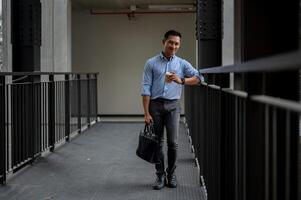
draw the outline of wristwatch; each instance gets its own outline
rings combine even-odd
[[[181,78],[182,83],[180,84],[184,85],[185,83],[185,78]]]

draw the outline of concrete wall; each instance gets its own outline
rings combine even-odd
[[[72,26],[72,64],[72,71],[81,71],[100,72],[98,83],[98,90],[99,108],[98,113],[103,114],[143,114],[140,92],[140,85],[142,78],[142,74],[145,62],[148,58],[157,54],[162,50],[162,42],[163,34],[169,29],[178,29],[183,35],[181,48],[177,54],[195,65],[195,14],[172,14],[150,15],[137,15],[137,20],[129,20],[126,15],[90,15],[89,11],[73,11]]]

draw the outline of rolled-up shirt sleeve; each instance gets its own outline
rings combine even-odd
[[[142,79],[141,90],[141,95],[144,96],[151,96],[151,94],[152,80],[153,78],[151,66],[148,62],[145,65]]]
[[[190,77],[188,78],[195,76],[202,82],[204,82],[204,78],[190,63],[184,60],[183,59],[184,71],[184,76],[186,77]]]

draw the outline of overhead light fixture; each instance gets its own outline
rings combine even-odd
[[[136,5],[130,5],[130,10],[133,11],[131,12],[136,11],[137,7]]]

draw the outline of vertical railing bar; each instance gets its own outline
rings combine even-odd
[[[7,150],[7,171],[10,171],[12,164],[12,130],[12,103],[12,88],[11,84],[8,84],[7,87],[7,93],[8,91],[7,100],[7,117],[8,115],[7,120],[9,125],[8,127]]]
[[[210,138],[211,122],[211,107],[210,102],[211,104],[210,94],[211,92],[209,88],[208,89],[208,98],[207,102],[208,102],[207,112],[206,112],[208,117],[207,124],[206,136],[207,138],[206,142],[207,146],[206,150],[207,150],[206,156],[207,155],[206,170],[206,174],[208,181],[207,183],[208,187],[208,191],[210,187],[209,186],[211,183],[211,170],[209,164],[210,166],[211,157],[211,153],[210,146],[211,146],[210,142]]]
[[[208,173],[208,190],[209,190],[211,186],[210,187],[212,180],[212,169],[210,167],[211,162],[212,164],[211,157],[212,159],[211,143],[211,139],[212,133],[211,135],[212,127],[212,120],[211,118],[212,112],[210,112],[211,110],[211,90],[209,87],[208,92],[208,109],[210,109],[206,112],[208,112],[208,128],[207,132],[208,140],[208,161],[207,165]],[[209,197],[210,199],[210,196]]]
[[[235,200],[238,200],[239,198],[239,157],[239,143],[238,145],[239,139],[239,126],[238,128],[239,122],[238,123],[239,117],[238,118],[239,113],[239,100],[237,96],[235,96],[235,113],[234,120],[235,128],[234,132],[235,136],[235,151],[234,149],[235,155],[235,191]]]
[[[28,109],[30,117],[31,123],[29,123],[30,125],[29,124],[28,134],[31,135],[31,145],[29,146],[30,152],[29,158],[33,159],[32,160],[31,162],[33,162],[35,156],[36,142],[35,143],[36,137],[35,138],[36,131],[35,126],[37,122],[36,119],[37,121],[35,114],[35,106],[37,106],[35,100],[35,89],[34,78],[32,75],[31,79],[31,83],[27,86],[29,86],[30,93],[31,95],[29,100],[28,105],[30,105],[30,109]]]
[[[69,141],[70,133],[70,85],[69,87],[70,80],[69,75],[65,75],[65,135],[67,143]]]
[[[286,135],[285,142],[285,163],[286,163],[285,170],[285,199],[287,200],[291,199],[291,195],[290,191],[291,185],[291,176],[290,172],[291,168],[291,134],[291,126],[290,128],[291,120],[290,121],[291,116],[290,111],[286,111],[286,126],[285,137]],[[299,184],[301,184],[300,182]]]
[[[32,106],[30,105],[32,98],[31,100],[32,94],[32,85],[29,83],[25,83],[27,84],[21,85],[21,92],[24,99],[24,101],[21,101],[21,109],[23,109],[23,113],[24,115],[21,122],[21,127],[22,127],[19,133],[20,135],[19,139],[20,138],[19,142],[20,146],[19,151],[20,149],[20,159],[18,165],[22,162],[27,158],[31,157],[32,149],[34,145],[33,140],[33,136],[32,132],[29,132],[29,130],[32,130],[32,120],[28,120],[32,117]],[[30,144],[29,142],[28,148],[26,148],[28,143],[22,142],[27,139],[25,138],[29,138]],[[27,119],[26,123],[24,123],[24,119]],[[25,96],[26,93],[29,96]]]
[[[60,122],[61,120],[60,125],[61,135],[61,139],[64,139],[65,137],[64,131],[65,129],[64,120],[63,120],[65,116],[65,109],[63,109],[63,96],[64,98],[63,94],[64,96],[63,86],[64,82],[62,80],[61,83],[60,90],[61,88],[60,97],[61,97],[60,100],[60,106],[61,110],[60,108],[62,115],[61,113],[60,119],[61,117]]]
[[[22,105],[26,103],[27,103],[26,99],[24,96],[23,88],[26,87],[22,84],[18,86],[17,85],[18,91],[19,89],[18,93],[21,93],[21,98],[23,99],[17,99],[19,100],[18,104],[19,108],[17,108],[22,110],[20,118],[18,120],[20,124],[19,128],[18,126],[17,139],[17,145],[18,149],[17,160],[16,166],[17,165],[22,161],[22,148],[21,143],[23,138],[23,134],[27,133],[26,126],[27,123],[23,123],[25,119],[28,123],[25,109],[26,107]],[[28,151],[25,151],[25,153],[28,153]],[[16,112],[15,114],[17,114]],[[23,131],[24,129],[24,133]]]
[[[44,97],[45,107],[44,106],[45,114],[45,122],[44,120],[45,126],[44,130],[45,132],[44,137],[45,139],[44,144],[46,149],[50,148],[49,147],[49,131],[48,114],[49,104],[48,91],[49,85],[48,81],[47,84],[45,81],[44,89],[45,89],[44,93]]]
[[[46,125],[45,130],[46,136],[45,134],[46,139],[45,144],[47,147],[48,150],[50,148],[49,143],[50,139],[49,130],[50,125],[49,122],[49,101],[50,103],[49,94],[49,86],[50,88],[49,83],[50,85],[49,80],[45,85],[45,97],[44,101],[46,102],[45,107],[45,123]]]
[[[41,138],[40,137],[41,144],[41,150],[43,153],[44,149],[44,97],[43,99],[44,91],[44,84],[41,80],[41,90],[40,88],[41,94],[40,93],[41,103],[41,126],[40,130],[41,128],[41,134],[40,132]]]
[[[247,195],[246,182],[246,115],[247,105],[247,101],[248,100],[244,99],[243,106],[243,123],[242,142],[243,147],[242,158],[242,171],[243,169],[242,175],[243,173],[242,180],[242,189],[243,199],[241,200],[246,200],[247,198],[246,193]]]
[[[47,136],[46,138],[47,133],[46,128],[47,130],[47,117],[46,119],[47,114],[46,107],[47,109],[46,96],[46,89],[47,83],[43,83],[43,93],[42,91],[43,97],[43,150],[46,150],[47,148],[46,141],[47,143]]]
[[[47,148],[46,141],[47,143],[47,136],[46,138],[47,133],[46,128],[47,130],[47,117],[45,116],[47,116],[46,112],[47,114],[46,108],[47,110],[46,95],[46,89],[47,83],[43,83],[43,93],[42,91],[43,95],[43,150],[46,150]]]
[[[244,193],[244,153],[245,143],[244,145],[245,129],[245,104],[245,99],[238,97],[239,99],[239,110],[240,108],[239,116],[240,126],[238,132],[239,130],[239,137],[240,146],[238,154],[239,154],[239,171],[240,169],[239,176],[239,196],[238,200],[239,200],[243,199]]]
[[[55,98],[56,112],[55,110],[56,118],[55,122],[56,132],[55,142],[56,144],[59,140],[59,136],[60,138],[59,133],[59,81],[55,81],[56,90],[55,91]]]
[[[12,104],[11,115],[11,133],[11,164],[11,169],[14,165],[15,148],[15,139],[16,123],[16,117],[14,113],[17,111],[16,106],[17,108],[17,104],[15,100],[15,95],[16,91],[15,90],[15,86],[13,85],[11,85],[11,100]]]
[[[55,141],[55,92],[54,77],[53,75],[49,75],[48,92],[48,127],[49,143],[50,151],[52,152],[54,151]]]
[[[22,94],[21,93],[21,98],[18,99],[17,100],[17,111],[18,111],[19,110],[21,111],[19,116],[17,115],[16,114],[17,112],[16,113],[14,114],[18,117],[15,118],[17,119],[16,123],[17,123],[15,139],[16,141],[15,145],[16,153],[15,161],[14,166],[20,162],[19,158],[19,154],[20,148],[19,150],[20,145],[19,144],[19,140],[21,137],[20,133],[20,129],[22,130],[22,128],[19,128],[22,126],[22,120],[24,113],[24,111],[19,109],[21,108],[20,103],[21,102],[24,101]],[[19,90],[22,85],[16,85],[16,93],[19,94],[20,94]],[[21,99],[21,101],[19,100]]]
[[[58,81],[57,83],[58,87],[57,92],[57,111],[58,109],[57,114],[58,118],[57,122],[58,136],[57,142],[61,140],[61,113],[62,115],[61,110],[61,95],[60,97],[61,89],[61,81]]]
[[[61,89],[60,91],[61,85],[61,81],[57,81],[57,139],[56,143],[57,142],[61,140],[61,128],[60,130],[61,122],[61,112],[60,108],[61,110],[60,99],[61,101],[60,95]]]
[[[213,109],[212,122],[212,126],[214,131],[212,139],[212,149],[214,153],[212,154],[213,162],[215,165],[215,167],[213,173],[214,180],[214,184],[216,188],[216,196],[217,200],[220,192],[219,181],[220,183],[219,176],[220,166],[218,162],[219,152],[219,142],[218,131],[220,124],[220,122],[218,116],[218,97],[217,92],[216,90],[212,90],[213,92],[213,97],[212,95],[213,101],[213,106],[212,104]],[[215,121],[216,119],[216,123],[215,125]],[[216,149],[215,147],[216,145]]]
[[[62,134],[61,129],[62,121],[61,116],[62,118],[61,101],[61,86],[62,82],[60,80],[58,83],[58,116],[59,120],[58,121],[59,137],[59,142],[62,138]]]
[[[31,92],[28,84],[24,85],[22,84],[21,86],[20,84],[22,96],[23,97],[23,101],[21,101],[21,103],[20,110],[21,108],[23,112],[23,116],[20,120],[21,122],[21,128],[19,131],[20,141],[19,146],[20,144],[19,152],[20,150],[20,159],[18,162],[18,164],[24,160],[22,154],[23,151],[27,157],[29,157],[31,152],[30,149],[31,148],[33,147],[32,139],[32,135],[28,133],[28,122],[30,123],[29,119],[27,115],[29,115],[29,112],[28,112],[31,108],[29,105],[30,101],[27,98],[29,98]],[[23,150],[22,146],[21,142],[22,144],[23,137],[25,134],[25,139],[28,138],[28,143],[29,148]],[[29,96],[25,97],[26,92]],[[30,128],[32,128],[31,126]]]
[[[212,135],[211,133],[210,136],[210,153],[211,151],[210,162],[211,166],[213,166],[211,172],[211,182],[212,186],[211,191],[213,190],[215,181],[214,177],[216,165],[214,165],[214,162],[215,148],[213,148],[214,136],[215,131],[214,128],[215,128],[213,123],[214,119],[214,114],[215,112],[214,107],[213,91],[214,93],[213,89],[210,89],[211,92],[210,97],[211,101],[210,105],[210,109],[212,110],[210,117],[210,126]],[[216,193],[211,193],[214,194],[215,197]]]
[[[40,150],[39,139],[39,133],[38,126],[39,128],[40,115],[38,114],[40,106],[40,103],[38,99],[39,98],[38,95],[39,94],[38,89],[38,83],[34,83],[33,88],[34,86],[34,93],[33,97],[35,98],[34,102],[36,102],[36,107],[37,105],[36,109],[33,110],[35,111],[34,114],[36,120],[37,120],[35,124],[35,129],[34,127],[35,131],[34,133],[35,141],[34,139],[35,143],[35,146],[34,155],[37,154],[39,154]]]
[[[91,105],[90,98],[91,100],[90,93],[90,74],[88,74],[86,75],[87,79],[87,123],[89,127],[91,123],[90,115]]]
[[[57,105],[58,113],[57,111],[58,119],[57,125],[58,129],[58,137],[57,142],[61,140],[61,117],[62,113],[61,112],[61,95],[60,97],[61,91],[61,81],[56,82],[58,83],[57,98],[57,103],[58,107]]]
[[[56,83],[54,78],[53,86],[54,84],[54,90],[53,88],[54,92],[53,97],[54,102],[53,100],[53,105],[54,113],[53,111],[54,115],[54,119],[53,124],[54,122],[53,128],[54,126],[54,133],[53,131],[54,135],[54,141],[53,139],[54,145],[56,144],[56,140],[57,136],[56,137],[57,132],[56,128],[57,129],[56,123],[57,124],[56,122],[57,118],[57,109],[56,105],[57,107],[56,100],[57,97],[56,92],[56,86],[57,88]]]
[[[46,104],[45,105],[45,122],[47,126],[44,128],[46,128],[45,130],[46,136],[45,134],[46,140],[46,142],[45,140],[47,147],[48,150],[50,148],[49,144],[50,138],[49,126],[50,128],[49,119],[49,111],[50,105],[49,107],[50,103],[49,92],[50,82],[48,81],[45,85],[45,100]]]
[[[24,101],[21,101],[21,109],[23,109],[23,113],[24,115],[22,119],[21,120],[22,127],[20,131],[20,152],[21,158],[19,162],[22,162],[27,158],[31,157],[33,146],[34,148],[33,136],[32,131],[30,133],[29,130],[34,130],[33,129],[33,120],[32,116],[33,112],[32,107],[30,104],[32,103],[32,99],[33,92],[32,83],[26,83],[24,86],[22,83],[21,88],[22,96],[24,99]],[[27,137],[29,139],[25,145],[23,147],[23,142],[21,142],[26,140]],[[26,120],[25,124],[24,122],[25,118]],[[26,96],[24,95],[27,94]]]
[[[277,108],[273,107],[272,118],[273,122],[272,129],[272,165],[272,198],[273,200],[277,200],[277,181],[278,183],[277,176]]]
[[[9,168],[9,142],[10,128],[9,111],[9,107],[11,106],[9,102],[9,94],[10,96],[9,89],[9,85],[5,85],[5,101],[6,99],[5,106],[6,110],[5,119],[6,131],[5,129],[6,135],[6,139],[5,148],[6,154],[6,158],[4,159],[6,163],[6,172]],[[5,82],[5,77],[4,80]]]
[[[55,89],[55,102],[54,100],[55,104],[55,122],[54,120],[55,124],[55,139],[54,141],[56,145],[58,138],[58,82],[56,81],[54,81]]]
[[[59,97],[58,95],[59,102],[58,100],[59,104],[59,113],[58,111],[59,119],[58,125],[59,129],[59,140],[63,139],[62,138],[62,114],[63,116],[62,106],[61,101],[62,103],[62,81],[59,81],[59,93],[58,91]]]
[[[64,97],[65,99],[64,92],[64,87],[65,81],[62,81],[61,86],[61,110],[63,114],[61,117],[62,122],[61,123],[61,129],[62,135],[62,139],[65,139],[65,115],[66,115],[64,107],[65,100]]]
[[[77,126],[78,130],[78,133],[81,133],[81,116],[82,118],[81,111],[81,78],[80,74],[78,74],[76,75],[77,79],[77,91],[78,95],[77,93],[78,103],[77,101],[78,105],[77,105],[78,107],[78,128]]]
[[[37,141],[39,146],[38,151],[38,152],[42,152],[42,99],[41,95],[42,91],[42,87],[41,76],[40,79],[39,83],[37,83],[37,93],[36,97],[39,104],[37,112],[39,120],[38,123],[39,121],[37,128],[37,133],[38,139]]]
[[[94,96],[95,100],[94,98],[95,107],[94,110],[95,108],[96,122],[98,119],[98,76],[97,74],[93,74],[95,75],[95,79],[94,83],[95,81],[94,85],[95,83],[94,89],[95,87],[94,91],[95,95]]]
[[[90,95],[91,93],[90,99],[91,103],[90,104],[90,112],[91,122],[95,121],[94,120],[94,110],[93,112],[94,108],[94,94],[93,90],[94,86],[94,80],[92,74],[90,77]]]
[[[19,147],[18,149],[19,145],[18,143],[20,136],[19,137],[20,124],[21,120],[19,119],[23,114],[22,110],[20,110],[20,115],[16,115],[17,112],[18,114],[19,109],[20,105],[19,107],[20,100],[18,98],[16,101],[16,111],[18,111],[14,113],[14,114],[16,118],[16,127],[15,131],[16,129],[14,140],[15,138],[14,144],[15,154],[13,167],[15,167],[15,166],[19,161],[18,157],[19,153]],[[18,91],[20,86],[16,85],[16,92],[15,99],[18,95],[19,91]],[[24,100],[23,99],[22,94],[21,96],[20,94],[20,99]]]
[[[62,139],[66,139],[65,136],[66,135],[65,130],[65,115],[66,115],[64,107],[65,103],[65,81],[62,81],[61,90],[61,109],[63,114],[62,117],[62,124],[61,128],[62,132]]]
[[[56,123],[57,131],[57,136],[56,143],[60,141],[61,137],[60,127],[61,119],[60,121],[61,116],[60,109],[60,83],[62,82],[58,81],[56,82],[57,84],[57,102],[56,100],[57,108],[57,119]]]
[[[22,127],[19,132],[20,139],[19,141],[20,149],[19,147],[20,155],[20,159],[18,163],[23,162],[25,159],[26,158],[31,156],[31,150],[33,147],[33,140],[32,134],[27,130],[31,129],[32,131],[32,122],[29,121],[31,120],[28,120],[32,111],[32,107],[29,105],[31,101],[27,98],[30,98],[32,94],[31,87],[32,86],[28,84],[28,83],[24,85],[22,83],[21,88],[22,97],[25,99],[22,101],[21,102],[21,108],[19,108],[23,110],[23,116],[20,123],[21,123],[21,127]],[[23,141],[27,140],[25,139],[27,138],[29,139],[26,144],[26,147],[23,146]],[[25,96],[26,93],[29,96]],[[24,120],[26,119],[26,121],[24,124]],[[27,149],[27,144],[29,144]],[[30,125],[30,129],[29,127]]]
[[[20,94],[20,99],[19,97],[17,100],[17,111],[19,111],[20,109],[20,115],[16,115],[17,112],[15,114],[17,120],[16,123],[17,123],[15,139],[15,147],[14,147],[16,151],[15,150],[16,154],[15,161],[13,168],[14,167],[20,162],[19,156],[20,152],[19,146],[20,148],[19,141],[21,137],[20,133],[20,129],[22,129],[22,127],[20,128],[22,120],[24,113],[22,109],[21,111],[20,108],[20,102],[24,101],[22,94],[21,95],[19,91],[22,85],[16,85],[16,91],[17,95]]]
[[[205,140],[204,145],[204,157],[205,155],[204,162],[204,180],[207,184],[206,189],[208,186],[208,182],[210,182],[209,177],[208,163],[209,161],[209,142],[208,132],[209,128],[209,111],[208,113],[209,107],[209,89],[207,86],[205,89],[206,96],[205,99],[206,99],[205,114],[205,123],[204,140]]]
[[[31,128],[32,128],[31,131],[30,131],[33,137],[32,140],[33,142],[32,157],[33,160],[35,157],[36,150],[38,149],[37,138],[37,129],[36,131],[37,123],[37,119],[36,117],[37,111],[36,107],[38,106],[38,102],[34,101],[36,100],[35,95],[36,89],[36,85],[34,83],[34,77],[31,78],[33,78],[31,86],[32,98],[31,97],[32,113],[31,111],[32,119],[33,119],[31,125],[32,125]]]
[[[3,184],[6,182],[6,151],[5,146],[6,148],[5,141],[6,143],[5,132],[5,112],[0,112],[0,183]],[[0,110],[5,110],[5,87],[6,87],[5,82],[5,76],[0,76],[0,96],[4,98],[0,98]]]
[[[243,170],[244,172],[243,165],[243,157],[244,139],[244,99],[240,97],[236,97],[238,98],[238,108],[239,110],[238,115],[239,125],[238,134],[239,140],[238,138],[239,143],[238,156],[238,167],[239,171],[238,176],[239,174],[238,181],[238,185],[239,183],[238,190],[238,196],[237,200],[241,200],[243,197]]]
[[[217,155],[217,160],[218,170],[217,175],[218,173],[218,187],[219,191],[218,195],[218,199],[220,199],[221,195],[221,168],[223,167],[221,161],[221,123],[222,125],[221,118],[221,90],[217,90],[215,91],[216,95],[217,107],[217,111],[218,117],[217,115],[218,120],[218,124],[216,133],[217,137],[217,144],[218,148]]]
[[[270,192],[269,194],[270,189],[269,185],[270,177],[270,171],[269,173],[270,167],[269,161],[270,149],[270,132],[269,128],[270,124],[269,117],[270,116],[269,111],[269,106],[267,105],[265,105],[265,199],[268,200],[270,199]]]
[[[229,151],[231,162],[227,166],[231,165],[227,169],[232,171],[231,172],[228,176],[230,175],[231,177],[231,182],[229,186],[227,187],[229,188],[226,199],[227,198],[236,198],[236,186],[237,181],[238,165],[236,157],[236,149],[239,148],[238,143],[239,145],[238,141],[237,132],[234,130],[236,129],[235,125],[235,121],[237,117],[238,110],[237,108],[238,106],[237,97],[233,95],[227,94],[228,98],[229,106],[227,109],[227,112],[230,112],[231,117],[229,118],[228,123],[228,135],[232,137],[228,138],[231,140],[225,145],[229,145],[230,151]],[[227,159],[226,162],[227,164]]]
[[[36,97],[39,103],[38,111],[38,115],[39,121],[37,129],[38,142],[39,146],[38,152],[42,152],[43,151],[42,148],[42,96],[41,98],[42,90],[42,85],[41,76],[40,79],[39,83],[37,83],[38,92],[37,93]]]
[[[41,151],[40,146],[40,132],[39,127],[41,127],[40,123],[41,119],[41,117],[40,112],[39,114],[41,108],[40,103],[40,90],[39,86],[40,80],[39,81],[34,83],[35,92],[34,95],[35,101],[37,106],[35,110],[35,117],[37,121],[36,120],[35,131],[35,138],[36,148],[34,154],[34,155],[38,154],[39,156]]]

